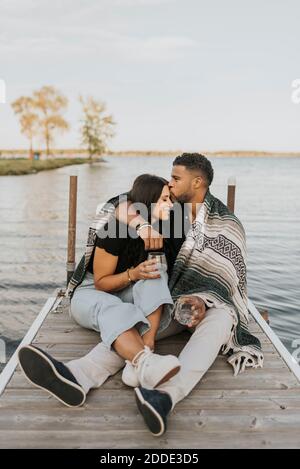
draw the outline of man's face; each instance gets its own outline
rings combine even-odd
[[[187,203],[191,201],[194,195],[193,182],[195,179],[195,174],[185,168],[185,166],[175,165],[172,170],[171,177],[169,184],[170,192],[172,199],[178,200],[178,201],[183,203]]]

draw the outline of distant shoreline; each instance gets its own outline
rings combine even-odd
[[[139,157],[143,158],[148,157],[171,157],[173,158],[182,153],[181,151],[175,152],[141,151],[107,152],[101,157],[94,158],[90,161],[86,152],[82,150],[56,150],[52,157],[46,158],[44,152],[40,152],[41,159],[28,159],[28,150],[4,150],[0,151],[0,176],[13,176],[33,174],[37,173],[41,171],[57,169],[65,166],[101,162],[107,162],[110,158],[119,157]],[[209,158],[296,158],[300,157],[300,153],[293,152],[277,153],[253,151],[233,151],[231,152],[225,151],[219,152],[202,152]]]
[[[243,158],[241,157],[250,158],[270,157],[274,158],[279,157],[300,157],[300,152],[280,152],[240,150],[224,151],[207,151],[199,150],[199,152],[209,157]],[[109,151],[102,155],[105,157],[124,156],[128,157],[132,156],[149,157],[153,156],[157,157],[159,156],[174,157],[181,154],[183,150],[173,151],[169,151],[128,150],[124,151]],[[54,151],[54,158],[65,158],[63,157],[72,158],[86,158],[87,154],[86,151],[79,149],[58,149]],[[6,159],[23,158],[27,158],[28,154],[28,150],[10,149],[0,150],[0,160]],[[43,155],[46,153],[42,150],[37,150]]]
[[[57,169],[67,166],[82,164],[87,164],[92,162],[85,158],[52,158],[40,160],[36,160],[13,158],[4,158],[0,160],[0,176],[15,176],[24,175],[35,174],[42,171]],[[103,159],[95,158],[93,161],[93,163],[104,161]]]
[[[281,157],[300,157],[300,152],[274,152],[252,151],[226,151],[212,152],[198,151],[208,157],[216,157],[223,158],[221,157],[232,158],[257,158],[268,157],[272,158]],[[180,151],[176,152],[172,151],[168,152],[162,151],[163,152],[155,151],[126,151],[122,152],[110,152],[103,156],[124,156],[128,157],[133,156],[139,156],[143,157],[148,156],[158,156],[175,157],[184,152]]]

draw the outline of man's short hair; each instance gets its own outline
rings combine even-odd
[[[176,157],[173,163],[173,166],[179,165],[184,166],[189,170],[194,171],[198,171],[205,178],[208,188],[212,182],[214,173],[211,163],[204,155],[197,153],[184,153],[181,155]]]

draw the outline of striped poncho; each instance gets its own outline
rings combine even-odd
[[[222,353],[228,355],[228,362],[233,366],[235,375],[245,370],[246,367],[263,367],[263,356],[260,341],[248,331],[248,306],[246,276],[246,256],[245,235],[243,227],[235,215],[231,213],[225,205],[208,191],[205,198],[204,202],[198,212],[196,218],[192,224],[175,262],[169,284],[170,290],[174,301],[182,295],[195,295],[201,297],[208,306],[228,305],[233,317],[233,327],[228,343],[223,346]]]

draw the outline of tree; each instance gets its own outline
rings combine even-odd
[[[51,86],[45,86],[33,93],[33,97],[34,105],[39,117],[39,125],[43,140],[45,141],[47,158],[50,154],[50,147],[54,141],[54,134],[58,131],[64,132],[64,131],[68,130],[69,126],[67,122],[61,114],[67,107],[68,101],[58,90]]]
[[[89,155],[89,159],[92,160],[93,156],[103,154],[107,149],[108,140],[114,136],[114,126],[116,125],[111,114],[106,114],[106,104],[91,97],[87,97],[85,100],[81,95],[79,99],[82,106],[83,116],[81,128],[81,143],[87,150]]]
[[[35,111],[35,107],[34,100],[30,97],[22,96],[16,100],[12,103],[12,107],[15,113],[15,114],[19,115],[19,119],[21,127],[21,132],[29,139],[30,143],[30,150],[29,157],[32,158],[33,150],[33,138],[37,135],[38,131],[38,116]]]

